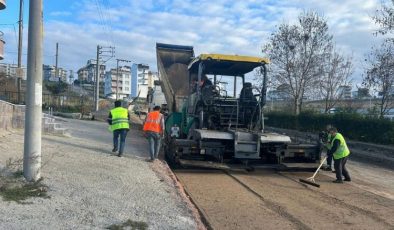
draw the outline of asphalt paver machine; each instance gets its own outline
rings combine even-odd
[[[266,163],[279,165],[288,162],[317,163],[320,159],[320,146],[307,144],[293,144],[288,136],[264,131],[264,106],[266,102],[267,80],[267,67],[269,60],[265,58],[247,56],[214,54],[201,54],[195,58],[193,47],[157,43],[156,48],[158,69],[162,87],[167,103],[169,111],[166,121],[165,154],[169,161],[179,164],[190,164],[194,162],[213,162],[217,165],[241,162],[245,164],[259,164]],[[262,75],[262,86],[258,89],[244,79],[246,75],[257,70]],[[174,135],[174,127],[179,132]]]

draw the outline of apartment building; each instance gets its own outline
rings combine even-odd
[[[0,63],[0,75],[9,78],[15,78],[21,75],[22,75],[22,80],[26,80],[26,67],[21,66],[21,70],[19,70],[18,66],[15,64]]]
[[[343,99],[351,99],[352,97],[352,87],[347,85],[341,85],[343,86],[339,86],[338,91],[339,89],[339,94],[342,100]]]
[[[96,60],[92,59],[90,60],[88,60],[86,65],[78,70],[77,72],[79,81],[88,83],[92,83],[95,81],[96,71]],[[100,82],[103,82],[106,72],[106,67],[104,64],[100,64],[99,69],[99,74]]]
[[[105,77],[104,90],[104,94],[107,98],[116,99],[116,94],[117,90],[116,90],[118,87],[118,99],[121,99],[130,97],[131,91],[131,68],[128,66],[123,66],[119,68],[118,72],[116,68],[111,69],[111,70],[106,72]]]
[[[56,77],[56,67],[52,65],[43,65],[43,80],[46,81],[59,82],[57,81],[67,82],[67,74],[68,74],[67,70],[58,67],[58,73]]]
[[[149,66],[144,64],[133,64],[131,67],[131,96],[129,97],[136,97],[139,95],[140,98],[147,98],[149,88],[153,88],[154,86],[154,82],[155,80],[159,80],[157,72],[153,72],[149,70]]]

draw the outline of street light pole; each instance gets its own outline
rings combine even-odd
[[[27,92],[26,103],[25,122],[24,145],[23,174],[27,181],[37,181],[41,176],[41,135],[42,113],[42,59],[43,53],[42,40],[43,36],[42,31],[42,0],[35,0],[30,2],[29,10],[28,45],[27,76]]]

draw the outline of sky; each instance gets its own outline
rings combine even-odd
[[[372,34],[378,27],[372,22],[371,17],[380,6],[381,0],[285,0],[279,1],[271,0],[118,0],[43,0],[44,16],[44,64],[55,65],[55,53],[56,43],[59,42],[59,66],[75,72],[86,64],[87,60],[96,58],[96,46],[115,46],[115,58],[130,60],[135,63],[144,63],[149,65],[152,70],[157,71],[155,47],[155,42],[194,46],[195,54],[206,53],[219,53],[245,55],[262,56],[261,48],[267,42],[269,37],[281,23],[295,23],[299,14],[306,10],[316,11],[327,19],[330,30],[334,37],[336,47],[346,54],[352,56],[355,68],[352,78],[354,84],[360,84],[363,72],[365,55],[369,52],[372,46],[381,42]],[[4,38],[6,42],[4,63],[17,63],[17,44],[19,5],[19,0],[7,0],[7,9],[0,11],[0,31],[4,32]],[[24,11],[23,64],[26,65],[28,17],[28,1],[25,0]],[[107,69],[116,67],[116,62],[113,58],[107,62]]]

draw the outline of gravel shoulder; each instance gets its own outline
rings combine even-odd
[[[27,200],[28,204],[20,204],[13,202],[0,200],[0,229],[102,229],[114,224],[121,224],[128,220],[145,222],[149,229],[203,229],[198,214],[187,200],[186,196],[180,192],[179,187],[171,178],[168,168],[165,163],[158,161],[151,163],[145,161],[148,155],[145,141],[137,130],[130,130],[126,142],[125,157],[120,158],[111,155],[112,143],[112,134],[106,130],[106,124],[101,122],[73,120],[67,120],[64,125],[69,128],[71,133],[71,137],[43,135],[42,141],[42,169],[43,183],[48,186],[49,199],[33,198]],[[15,161],[23,157],[23,131],[0,133],[0,165],[2,168],[11,157]]]

